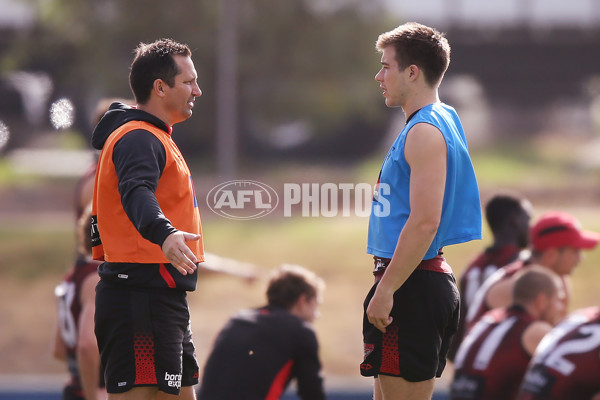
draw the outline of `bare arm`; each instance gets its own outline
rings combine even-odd
[[[530,356],[534,353],[539,343],[542,339],[553,327],[548,323],[543,321],[535,321],[528,326],[524,332],[522,338],[522,344],[524,348]]]
[[[216,273],[226,274],[238,277],[243,279],[249,283],[255,282],[257,275],[257,267],[250,263],[243,262],[233,259],[219,256],[213,253],[205,252],[205,261],[199,265],[198,272],[207,274]]]
[[[62,361],[66,361],[66,346],[63,340],[60,331],[60,329],[57,324],[55,331],[55,339],[53,345],[53,357],[57,359]]]
[[[81,289],[80,300],[82,308],[80,313],[77,350],[78,366],[83,389],[86,400],[95,400],[98,398],[100,370],[100,360],[98,347],[94,331],[95,293],[95,288],[99,278],[97,274],[90,274],[84,281]]]
[[[512,293],[515,281],[514,277],[510,277],[509,279],[505,279],[497,282],[489,288],[487,295],[486,293],[485,304],[491,309],[501,307],[505,307],[511,304],[513,300],[512,297]]]
[[[437,231],[441,217],[446,179],[446,143],[440,131],[432,125],[421,123],[415,125],[410,131],[406,140],[405,149],[405,157],[411,169],[410,186],[410,202],[411,210],[410,215],[401,233],[392,259],[383,276],[367,309],[367,314],[370,322],[383,332],[392,321],[389,315],[393,306],[393,295],[404,283],[422,260],[433,240]]]

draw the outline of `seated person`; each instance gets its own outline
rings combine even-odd
[[[558,276],[546,268],[533,266],[518,274],[514,287],[512,304],[508,307],[494,309],[485,314],[469,332],[459,347],[454,361],[455,373],[450,396],[450,400],[514,400],[528,364],[539,342],[558,320],[563,311],[561,282]]]
[[[241,311],[229,321],[217,337],[214,347],[207,361],[198,394],[198,400],[253,399],[279,399],[292,378],[296,378],[299,397],[304,400],[318,400],[325,399],[317,339],[311,324],[316,317],[321,292],[324,286],[323,281],[313,273],[299,266],[285,266],[275,272],[268,285],[267,292],[268,305],[259,308]]]
[[[573,313],[554,328],[540,343],[530,363],[516,400],[561,400],[565,399],[582,400],[600,400],[600,307],[596,306],[577,311]]]

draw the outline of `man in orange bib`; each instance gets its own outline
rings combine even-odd
[[[194,399],[192,387],[198,380],[198,367],[191,335],[189,311],[185,293],[196,289],[198,263],[204,261],[200,215],[189,169],[172,137],[172,126],[192,116],[195,98],[202,95],[197,83],[197,75],[188,46],[168,39],[162,39],[150,44],[139,44],[128,79],[137,105],[133,107],[114,102],[94,130],[92,144],[101,151],[95,179],[92,216],[92,241],[94,258],[103,262],[98,269],[100,276],[96,297],[95,330],[102,361],[109,399],[157,399],[176,394],[185,399]]]

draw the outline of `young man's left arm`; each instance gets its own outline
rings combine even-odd
[[[52,353],[53,357],[58,360],[62,361],[66,361],[66,355],[67,351],[66,346],[60,332],[60,327],[57,325],[55,329],[55,336],[53,344]]]
[[[404,283],[422,260],[430,246],[437,232],[441,217],[446,180],[446,165],[447,151],[445,139],[439,129],[429,124],[419,123],[409,130],[405,146],[405,157],[411,169],[410,186],[410,215],[400,234],[393,257],[384,274],[367,309],[367,315],[371,323],[383,333],[392,321],[390,315],[393,305],[393,295]]]

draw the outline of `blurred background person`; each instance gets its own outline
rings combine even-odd
[[[99,153],[98,151],[94,151],[93,159],[86,170],[77,181],[75,185],[74,201],[75,209],[75,214],[76,222],[80,218],[84,211],[86,206],[92,201],[94,186],[94,182]],[[107,97],[98,101],[91,120],[91,131],[97,125],[100,120],[108,110],[111,104],[115,102],[119,102],[127,104],[135,104],[134,100],[123,99],[115,97]]]
[[[95,152],[92,162],[75,184],[74,197],[74,204],[76,227],[76,252],[74,265],[61,283],[55,288],[55,294],[58,300],[58,324],[55,337],[54,357],[66,361],[70,375],[70,380],[63,390],[63,399],[103,399],[107,397],[101,370],[97,343],[94,333],[95,287],[99,279],[97,268],[100,263],[92,259],[91,248],[91,209],[98,152]],[[91,129],[97,124],[112,103],[116,101],[128,101],[117,98],[104,98],[99,101],[91,119]]]
[[[465,318],[467,332],[473,326],[484,313],[493,308],[502,307],[510,304],[512,291],[514,286],[516,273],[529,265],[534,264],[550,269],[562,278],[565,295],[564,299],[565,305],[564,310],[565,316],[569,306],[571,288],[569,276],[582,259],[582,250],[591,250],[595,248],[600,240],[600,234],[582,229],[580,224],[572,215],[554,210],[543,214],[531,228],[530,233],[532,248],[531,256],[524,260],[517,260],[501,268],[486,280],[477,292]]]
[[[318,400],[325,399],[317,339],[312,324],[318,314],[318,307],[324,287],[324,282],[312,272],[298,266],[286,265],[275,271],[268,284],[266,294],[268,305],[255,309],[243,310],[230,319],[218,336],[204,368],[204,373],[198,393],[198,400],[251,399],[279,399],[292,378],[296,379],[299,397],[304,400]]]
[[[56,287],[55,292],[58,302],[58,323],[55,336],[54,353],[55,358],[66,361],[70,379],[63,389],[63,400],[88,400],[105,399],[107,395],[101,374],[99,350],[94,332],[95,288],[99,279],[97,268],[100,263],[92,259],[91,252],[91,203],[87,204],[78,222],[77,237],[77,257],[74,265],[61,283]]]
[[[526,257],[523,251],[529,246],[529,225],[532,207],[528,200],[507,194],[497,194],[488,201],[485,208],[485,216],[493,238],[492,244],[488,247],[471,262],[462,274],[459,280],[459,289],[461,297],[461,302],[459,326],[457,331],[453,338],[447,359],[453,360],[457,350],[465,334],[465,316],[477,290],[488,277],[501,267],[521,257]]]
[[[530,363],[516,400],[562,400],[566,399],[583,400],[600,400],[600,307],[596,306],[578,310],[573,313],[547,334],[539,345]]]
[[[450,400],[513,400],[516,395],[529,361],[537,346],[544,336],[558,321],[564,306],[563,299],[564,295],[560,277],[546,268],[535,266],[519,273],[514,286],[511,306],[492,310],[485,314],[469,332],[460,346],[455,358],[455,374],[450,396]]]

